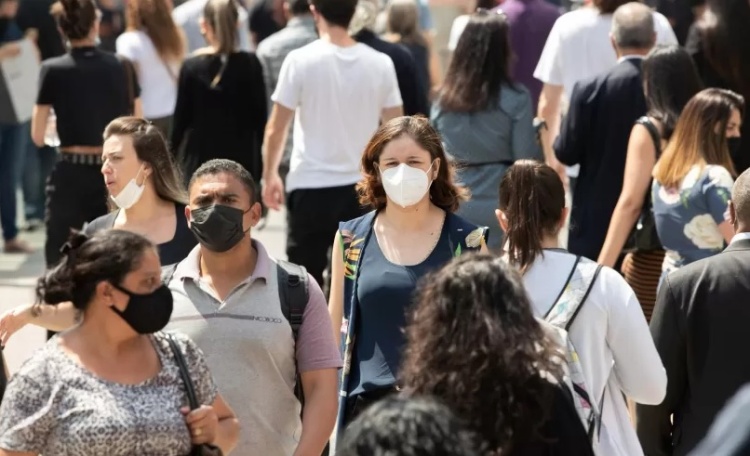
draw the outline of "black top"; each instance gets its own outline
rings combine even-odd
[[[172,144],[177,150],[185,176],[191,176],[198,166],[209,159],[222,158],[237,161],[250,171],[253,177],[259,181],[262,170],[261,148],[267,117],[267,100],[261,64],[254,53],[236,52],[229,55],[220,81],[215,87],[211,87],[212,82],[222,67],[222,56],[215,54],[198,55],[185,61],[180,71],[176,107],[173,121]]]
[[[423,45],[414,43],[404,43],[400,43],[407,48],[413,57],[418,75],[420,84],[424,92],[424,97],[429,100],[429,94],[431,83],[429,68],[429,51],[427,47]]]
[[[594,455],[589,439],[574,405],[573,398],[567,387],[559,384],[548,383],[552,398],[549,411],[549,417],[541,426],[537,432],[517,442],[507,456],[590,456]]]
[[[638,437],[647,456],[680,456],[689,454],[706,434],[717,415],[731,397],[750,381],[750,358],[747,352],[748,324],[750,320],[750,307],[747,300],[750,295],[750,238],[733,242],[724,252],[680,268],[666,276],[660,287],[650,326],[655,345],[663,362],[668,380],[665,399],[659,406],[636,405]],[[742,423],[734,422],[737,431],[747,429]],[[731,453],[699,453],[699,455],[727,455]]]
[[[702,33],[700,29],[697,25],[693,25],[690,30],[685,47],[688,52],[692,57],[705,86],[728,89],[737,92],[742,92],[735,85],[730,83],[717,72],[706,55],[704,50]],[[740,143],[740,149],[736,156],[732,157],[738,175],[750,167],[750,116],[746,107],[741,130],[742,139]],[[750,94],[743,94],[746,98],[746,102]],[[750,60],[750,55],[743,57]],[[746,78],[750,78],[750,75],[745,75]]]
[[[38,30],[38,38],[37,43],[43,60],[62,55],[65,53],[65,49],[64,44],[56,23],[49,11],[55,0],[24,0],[20,3],[16,18],[17,24],[25,31],[32,28]]]
[[[169,241],[157,246],[159,251],[160,259],[162,266],[174,264],[183,260],[197,244],[197,240],[190,230],[185,215],[185,206],[180,204],[175,204],[176,226],[174,237]],[[91,236],[99,231],[113,228],[119,211],[113,211],[92,221],[86,225],[84,232],[86,235]]]
[[[419,114],[429,116],[430,110],[427,95],[428,87],[423,87],[415,60],[407,48],[401,45],[388,42],[378,37],[371,30],[362,30],[354,36],[357,41],[389,56],[393,62],[403,103],[404,114],[408,116]]]
[[[630,134],[636,120],[646,114],[646,104],[642,86],[641,69],[641,59],[631,58],[623,61],[601,75],[575,83],[567,114],[561,126],[559,135],[554,145],[555,154],[562,163],[570,166],[580,164],[581,168],[574,190],[574,203],[571,216],[568,250],[572,253],[596,260],[604,243],[610,220],[622,189],[624,171]]]
[[[275,21],[273,11],[273,0],[262,0],[254,4],[249,13],[249,28],[251,33],[254,34],[258,44],[270,36],[283,28]]]
[[[90,47],[74,48],[67,54],[44,61],[41,67],[37,105],[51,105],[57,117],[57,132],[62,146],[101,146],[103,142],[102,136],[105,128],[109,122],[118,117],[130,114],[130,92],[134,98],[140,97],[140,90],[136,78],[129,77],[125,68],[115,55]],[[128,90],[128,84],[133,84],[132,91]]]

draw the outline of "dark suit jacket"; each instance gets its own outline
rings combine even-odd
[[[668,381],[666,397],[660,406],[637,405],[637,431],[646,456],[686,455],[705,437],[714,419],[725,404],[745,383],[750,382],[750,351],[747,343],[750,332],[750,240],[735,241],[722,253],[686,266],[666,277],[660,288],[650,327],[656,345],[666,369]],[[674,426],[669,418],[674,413]]]
[[[646,105],[643,93],[641,74],[641,59],[631,58],[623,61],[605,73],[594,78],[578,82],[574,87],[568,112],[563,122],[560,133],[554,145],[555,154],[560,161],[568,166],[580,164],[581,168],[574,190],[568,249],[572,253],[596,260],[603,245],[610,219],[621,191],[629,136],[635,121],[646,113]]]
[[[403,103],[404,115],[410,116],[420,114],[429,117],[430,109],[427,94],[428,89],[422,85],[414,58],[407,48],[399,44],[387,42],[368,30],[362,30],[354,36],[357,41],[389,56],[393,62]]]

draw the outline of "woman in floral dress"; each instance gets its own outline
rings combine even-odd
[[[744,111],[744,100],[740,95],[724,89],[706,89],[694,96],[686,106],[677,124],[673,137],[655,167],[652,193],[654,215],[658,234],[666,253],[662,269],[663,275],[685,265],[720,252],[733,236],[733,230],[726,218],[727,207],[736,173],[729,152],[739,146],[741,124]]]

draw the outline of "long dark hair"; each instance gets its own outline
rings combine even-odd
[[[750,5],[747,0],[708,0],[707,8],[699,25],[703,40],[703,49],[706,57],[712,66],[729,85],[731,89],[736,90],[746,96],[750,96]]]
[[[59,0],[51,6],[51,14],[56,18],[58,25],[68,40],[80,40],[88,38],[97,18],[97,9],[93,0]]]
[[[668,141],[673,132],[678,119],[684,107],[690,99],[702,89],[703,85],[694,63],[688,52],[681,47],[676,45],[669,46],[659,46],[653,49],[644,60],[642,65],[644,85],[647,103],[649,110],[648,115],[659,121],[662,126],[661,137]]]
[[[499,190],[499,208],[507,219],[508,227],[506,232],[507,246],[507,254],[510,262],[524,272],[543,251],[542,241],[545,236],[557,234],[565,206],[565,193],[562,181],[554,170],[545,164],[530,160],[519,160],[510,167],[503,178]]]
[[[532,312],[531,306],[518,274],[502,259],[486,254],[466,254],[455,259],[441,270],[429,276],[422,282],[406,331],[407,342],[401,376],[405,390],[410,394],[433,396],[441,400],[486,440],[491,451],[505,454],[518,442],[534,440],[548,416],[552,392],[549,381],[543,378],[542,372],[555,376],[560,376],[560,354],[553,342],[548,339]]]
[[[443,110],[454,112],[475,112],[484,110],[498,99],[502,84],[512,84],[509,70],[512,53],[509,38],[509,26],[504,14],[483,10],[472,15],[457,45],[437,102]]]
[[[172,18],[170,5],[167,0],[127,0],[126,5],[126,21],[130,30],[144,30],[152,42],[158,54],[166,60],[181,62],[184,57],[186,50],[180,31]]]

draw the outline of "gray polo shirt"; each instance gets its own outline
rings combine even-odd
[[[276,264],[259,241],[252,241],[258,257],[254,273],[231,291],[224,301],[220,300],[213,289],[201,279],[199,266],[201,246],[197,246],[177,267],[169,285],[174,297],[174,311],[167,330],[178,331],[188,335],[204,353],[220,392],[239,418],[241,430],[236,454],[244,456],[291,456],[295,450],[301,434],[300,405],[293,392],[295,380],[295,358],[301,372],[342,367],[341,356],[336,345],[324,295],[315,280],[309,275],[309,299],[303,318],[296,351],[290,326],[283,315],[279,301]]]

